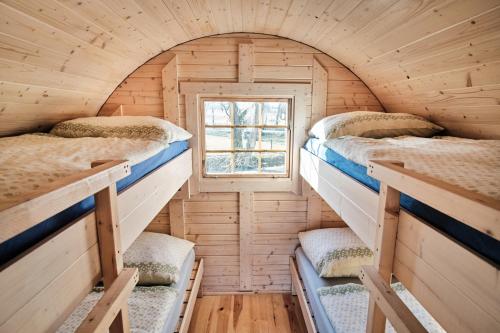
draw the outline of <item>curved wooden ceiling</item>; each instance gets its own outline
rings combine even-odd
[[[0,7],[0,135],[7,135],[40,128],[62,119],[96,114],[109,95],[129,73],[155,55],[180,43],[205,36],[234,32],[252,32],[279,35],[311,45],[344,63],[369,86],[389,112],[410,112],[426,116],[450,129],[450,133],[473,137],[500,137],[500,0],[208,0],[47,0],[43,1],[21,0],[2,0]]]

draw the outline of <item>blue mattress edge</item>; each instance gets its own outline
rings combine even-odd
[[[429,223],[436,228],[470,249],[482,257],[491,262],[498,267],[500,267],[500,241],[480,232],[465,224],[407,195],[402,193],[401,196],[401,206],[411,213]],[[373,190],[379,192],[380,185],[379,181],[371,177],[367,173],[367,168],[352,161],[347,159],[335,151],[323,145],[319,139],[313,138],[309,138],[304,145],[303,148],[339,170],[348,176],[358,181]]]
[[[94,197],[91,196],[70,207],[20,234],[0,244],[0,266],[4,265],[10,260],[14,258],[42,240],[90,211],[94,208]],[[131,174],[117,182],[117,191],[120,192],[124,190],[152,172],[162,166],[188,149],[189,145],[187,140],[171,143],[167,148],[162,150],[149,158],[131,167]]]

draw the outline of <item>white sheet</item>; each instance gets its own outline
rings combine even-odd
[[[63,138],[46,135],[29,134],[20,136],[0,138],[0,202],[15,201],[17,196],[33,192],[43,185],[82,170],[89,169],[92,161],[107,159],[120,159],[129,160],[132,165],[142,162],[168,146],[167,144],[154,141],[135,139],[113,138]]]
[[[396,160],[404,162],[406,168],[447,182],[478,193],[500,200],[500,140],[476,140],[451,137],[444,137],[424,138],[407,136],[394,138],[374,139],[349,136],[345,136],[337,139],[327,140],[324,145],[350,160],[365,166],[369,160]]]

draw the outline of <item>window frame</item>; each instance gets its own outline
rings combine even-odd
[[[242,96],[244,97],[232,96],[219,96],[215,97],[200,97],[199,101],[201,113],[200,122],[201,149],[202,153],[202,174],[203,178],[290,178],[291,155],[293,132],[294,127],[293,122],[293,99],[289,97],[264,96],[252,97]],[[288,104],[287,115],[287,121],[286,125],[237,125],[234,124],[234,109],[231,110],[231,119],[232,123],[229,125],[206,125],[205,118],[205,102],[258,102],[262,103],[269,102],[285,102]],[[262,143],[262,129],[267,128],[286,128],[286,148],[281,150],[256,149],[252,150],[242,149],[239,150],[234,148],[234,142],[232,149],[212,150],[207,150],[206,139],[206,128],[230,128],[232,137],[236,128],[259,128],[259,142]],[[222,174],[207,173],[206,166],[206,161],[207,153],[238,153],[253,152],[262,153],[285,152],[285,173],[220,173]],[[233,169],[234,167],[234,156],[233,158]],[[259,163],[259,169],[262,167]]]
[[[250,82],[230,82],[184,81],[179,83],[180,103],[181,110],[185,109],[186,125],[187,129],[193,136],[190,142],[193,153],[193,173],[189,181],[189,190],[191,195],[206,192],[292,192],[300,195],[302,191],[302,181],[300,177],[300,165],[299,160],[300,150],[307,137],[306,125],[311,117],[311,109],[312,87],[311,83],[288,83],[280,82],[272,83]],[[290,168],[289,177],[285,178],[243,177],[203,177],[201,139],[201,98],[210,97],[216,98],[221,96],[257,98],[275,97],[292,99],[293,136],[290,143]]]

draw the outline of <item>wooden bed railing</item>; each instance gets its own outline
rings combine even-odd
[[[128,332],[127,298],[137,281],[138,274],[136,269],[123,269],[123,264],[118,219],[116,182],[130,174],[129,164],[125,161],[98,161],[92,164],[92,168],[52,183],[33,194],[20,198],[14,202],[0,206],[0,242],[7,240],[82,200],[95,194],[95,210],[59,231],[33,249],[0,268],[0,332],[26,332],[55,331],[98,281],[102,278],[105,291],[102,298],[80,327],[79,332],[104,331],[109,327],[110,332]]]
[[[365,285],[370,291],[370,299],[367,332],[384,332],[387,317],[398,332],[426,332],[422,326],[390,287],[393,273],[446,330],[457,332],[487,332],[500,331],[500,272],[497,266],[478,256],[440,232],[408,213],[400,210],[399,201],[401,192],[406,194],[498,240],[500,235],[500,202],[484,196],[406,169],[400,163],[389,161],[369,161],[368,174],[381,182],[380,186],[374,267],[363,267],[360,277]]]

